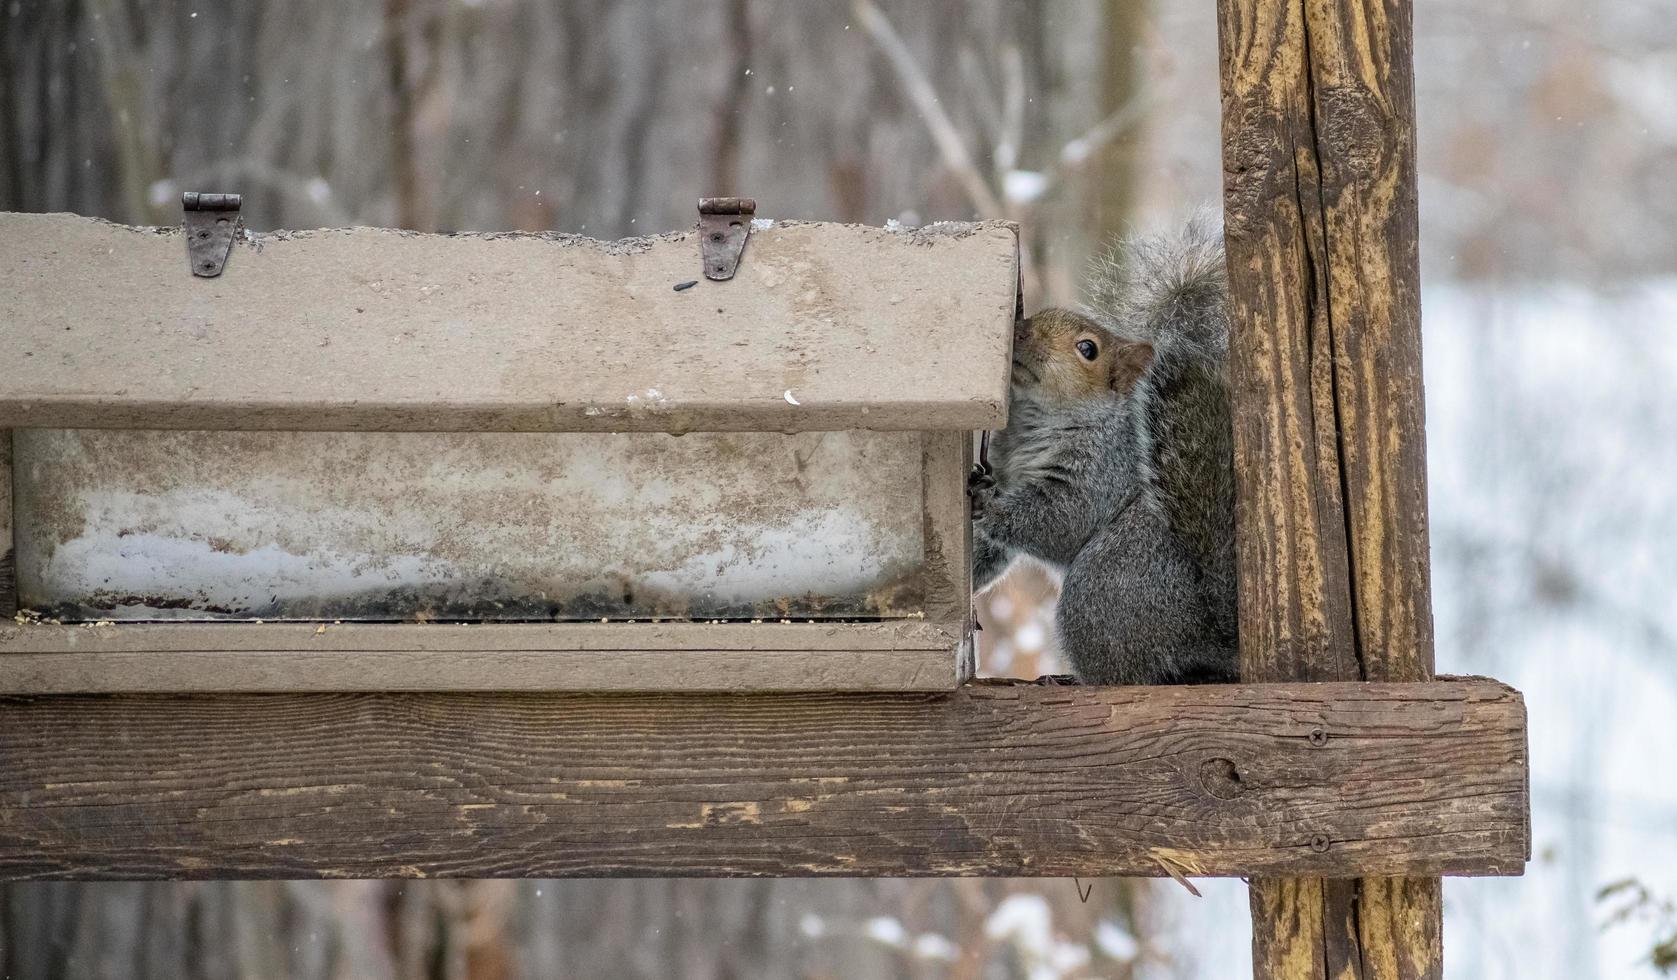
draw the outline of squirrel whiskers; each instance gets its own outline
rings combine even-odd
[[[992,440],[992,471],[974,475],[975,585],[986,588],[1021,554],[1064,573],[1056,626],[1062,648],[1079,680],[1099,684],[1185,683],[1236,680],[1232,434],[1227,373],[1227,283],[1220,237],[1196,221],[1178,235],[1123,242],[1091,265],[1085,311],[1047,309],[1016,325],[1009,426]]]

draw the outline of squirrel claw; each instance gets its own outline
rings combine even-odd
[[[975,466],[968,478],[967,485],[968,494],[971,502],[971,515],[975,520],[983,516],[986,507],[994,495],[996,482],[990,467],[982,465]]]
[[[966,481],[966,494],[973,505],[973,520],[984,518],[984,511],[996,495],[996,479],[987,473],[974,473]]]

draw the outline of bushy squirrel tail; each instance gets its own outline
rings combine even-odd
[[[1213,628],[1233,642],[1235,619],[1234,491],[1231,407],[1227,367],[1229,332],[1227,274],[1221,233],[1210,220],[1200,216],[1175,233],[1133,238],[1113,244],[1092,263],[1085,283],[1091,313],[1121,337],[1152,343],[1155,357],[1135,389],[1146,478],[1172,530],[1199,567]]]
[[[1084,282],[1089,312],[1120,335],[1162,346],[1187,345],[1193,354],[1221,363],[1226,359],[1228,343],[1227,280],[1222,234],[1211,218],[1202,214],[1192,219],[1178,232],[1125,238],[1112,242],[1092,260]]]

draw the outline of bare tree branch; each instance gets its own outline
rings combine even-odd
[[[875,5],[867,0],[855,0],[852,10],[876,46],[886,57],[926,126],[946,167],[957,177],[975,209],[982,218],[991,219],[1006,216],[1002,204],[974,164],[958,131],[940,103],[936,91],[891,23]]]

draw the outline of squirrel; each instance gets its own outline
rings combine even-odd
[[[1179,234],[1121,241],[1095,260],[1087,278],[1088,301],[1082,311],[1049,308],[1015,324],[1008,426],[992,438],[989,467],[979,465],[970,482],[974,513],[974,586],[985,590],[1020,556],[1030,556],[1064,576],[1055,623],[1061,647],[1078,681],[1089,684],[1151,684],[1237,681],[1233,449],[1227,359],[1228,340],[1227,281],[1221,235],[1194,220]]]

